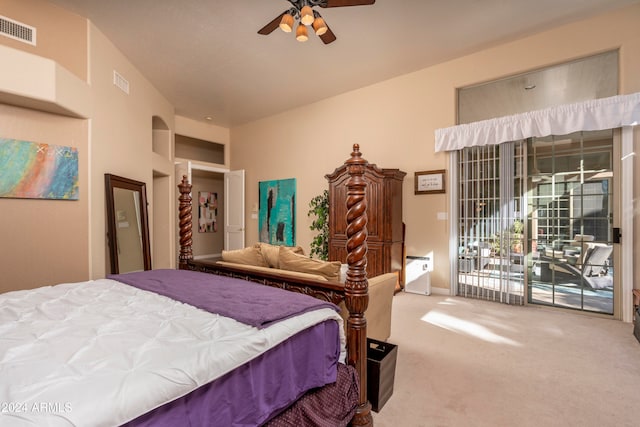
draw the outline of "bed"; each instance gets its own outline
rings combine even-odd
[[[348,185],[348,276],[346,284],[305,280],[287,281],[275,276],[249,277],[230,268],[217,269],[191,258],[191,187],[184,179],[180,186],[180,257],[178,270],[158,270],[109,276],[104,279],[0,294],[0,425],[16,426],[119,425],[135,426],[216,425],[372,425],[371,410],[366,398],[366,320],[364,316],[368,301],[366,271],[366,208],[364,201],[363,159],[356,144],[347,164],[352,175]],[[350,313],[344,333],[335,305],[344,299]],[[329,415],[321,409],[338,409]]]

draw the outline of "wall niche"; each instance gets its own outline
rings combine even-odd
[[[177,158],[193,160],[203,162],[224,165],[225,146],[222,144],[177,134],[175,136],[175,157]]]

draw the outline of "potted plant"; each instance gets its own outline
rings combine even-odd
[[[511,248],[512,252],[517,253],[523,253],[523,238],[524,224],[522,220],[516,219],[513,223],[511,230]]]
[[[523,221],[519,219],[515,219],[511,226],[502,232],[498,232],[494,233],[490,236],[489,241],[492,256],[499,256],[507,254],[508,252],[517,253],[523,253],[523,239],[524,225]]]
[[[308,217],[315,216],[315,218],[310,226],[311,231],[318,231],[318,233],[313,239],[310,246],[311,246],[310,256],[316,256],[318,259],[326,261],[328,258],[329,219],[329,193],[327,189],[322,194],[315,197],[310,201],[309,206]]]

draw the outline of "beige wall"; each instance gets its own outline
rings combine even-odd
[[[86,121],[23,109],[0,104],[0,137],[56,145],[77,147],[79,158],[79,200],[8,199],[0,198],[0,292],[17,289],[24,289],[88,279],[89,268],[88,223],[89,192],[87,187],[88,177],[88,142]]]
[[[153,116],[161,118],[170,129],[174,129],[174,113],[173,108],[124,56],[94,25],[90,25],[90,75],[93,116],[90,122],[91,146],[91,187],[92,199],[90,208],[91,222],[91,278],[103,277],[108,273],[107,262],[108,249],[106,237],[104,173],[110,173],[147,183],[147,200],[153,200],[153,158],[152,154]],[[113,85],[113,73],[114,69],[130,82],[130,95],[126,94]],[[155,230],[154,221],[153,206],[149,208],[150,230]],[[169,236],[152,236],[152,240],[158,238],[169,238]]]
[[[224,146],[224,167],[229,169],[230,159],[230,130],[227,128],[195,120],[181,116],[175,116],[175,133],[181,135],[206,141],[210,141]]]
[[[23,50],[45,58],[52,59],[82,80],[87,80],[87,20],[77,15],[72,14],[61,8],[51,4],[45,0],[0,0],[0,14],[14,20],[36,28],[36,46],[4,37],[0,37],[0,43],[16,49]]]
[[[309,201],[327,187],[324,175],[331,172],[347,158],[353,143],[359,143],[365,158],[383,168],[399,168],[407,173],[404,184],[403,200],[404,220],[407,226],[407,254],[420,256],[433,252],[435,265],[432,281],[435,287],[449,289],[448,221],[437,219],[438,212],[448,212],[447,195],[413,195],[413,180],[415,171],[448,168],[447,154],[434,153],[434,129],[456,125],[456,88],[487,81],[620,47],[621,93],[632,93],[640,90],[640,4],[619,11],[565,26],[470,55],[239,127],[231,129],[231,147],[232,169],[246,169],[246,205],[251,206],[258,201],[258,181],[296,177],[298,186],[297,225],[297,243],[308,249],[313,234],[308,228],[310,221],[307,215]],[[246,244],[258,241],[257,222],[247,211]],[[636,157],[636,165],[640,165],[640,158]],[[636,221],[636,231],[640,226],[640,221]]]
[[[87,121],[0,104],[0,137],[76,147],[79,153],[79,178],[80,192],[78,201],[12,199],[0,199],[1,220],[0,225],[0,270],[2,274],[0,281],[0,291],[30,288],[58,283],[85,280],[89,277],[90,249],[88,241],[90,192],[87,186],[90,166],[89,138]],[[15,57],[10,49],[19,50],[55,61],[83,80],[87,77],[87,54],[86,20],[39,0],[2,0],[0,9],[3,15],[25,24],[37,27],[37,47],[0,36],[0,44],[11,48],[3,53]],[[9,78],[29,88],[40,87],[41,94],[49,91],[51,82],[28,81],[29,76],[50,76],[49,74],[23,73]],[[20,85],[8,85],[15,88]]]
[[[56,283],[104,277],[108,270],[105,213],[104,173],[111,173],[147,183],[148,200],[159,200],[153,194],[153,117],[161,118],[171,133],[174,126],[174,109],[103,34],[85,19],[41,0],[2,0],[2,15],[38,27],[38,48],[32,50],[1,36],[0,43],[53,60],[89,83],[90,113],[87,121],[0,105],[0,136],[54,144],[78,146],[80,153],[80,201],[62,203],[53,201],[0,199],[2,248],[2,290],[27,288]],[[173,242],[174,229],[168,225],[154,228],[153,204],[149,210],[150,232],[162,230],[165,235],[150,237]],[[125,94],[112,84],[114,69],[130,81],[130,95]],[[45,212],[46,222],[41,223],[41,215],[34,212]],[[164,215],[163,221],[171,221],[173,217]],[[165,158],[163,165],[173,161]],[[170,263],[165,253],[162,259]]]

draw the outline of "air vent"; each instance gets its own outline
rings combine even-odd
[[[36,44],[36,28],[30,26],[0,15],[0,35],[1,35],[35,46]]]
[[[129,82],[120,74],[116,71],[114,69],[113,77],[113,81],[114,85],[127,94],[129,94]]]

